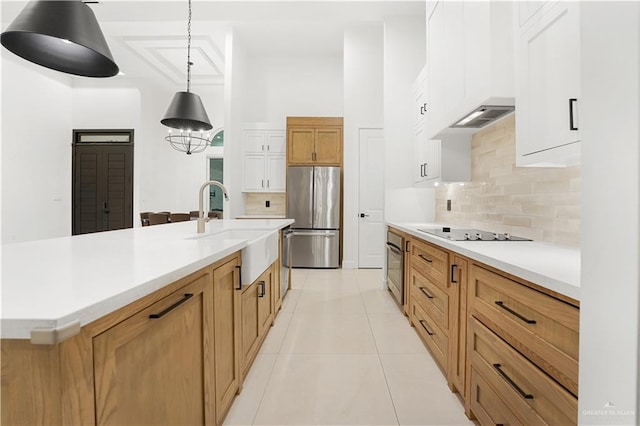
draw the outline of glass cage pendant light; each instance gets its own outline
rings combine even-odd
[[[58,71],[74,75],[89,77],[110,77],[118,74],[119,69],[114,60],[93,11],[81,0],[43,0],[29,2],[0,36],[1,44],[11,52],[33,63]]]
[[[174,96],[161,122],[165,126],[170,127],[169,135],[164,138],[175,150],[189,154],[196,153],[204,151],[208,145],[210,134],[204,132],[213,128],[211,124],[202,102],[199,96],[190,92],[190,81],[191,73],[190,69],[193,64],[190,58],[191,36],[191,0],[189,0],[188,29],[187,70],[187,92],[177,92]],[[178,129],[177,133],[171,130]]]

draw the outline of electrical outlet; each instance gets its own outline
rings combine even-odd
[[[447,211],[451,211],[451,201],[449,198],[447,201]]]
[[[270,207],[270,202],[271,201],[267,200],[265,202],[265,207],[268,208]]]

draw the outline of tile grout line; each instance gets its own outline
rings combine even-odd
[[[256,425],[256,422],[260,408],[263,402],[265,396],[273,375],[276,365],[283,354],[281,352],[283,344],[285,340],[290,327],[293,320],[293,316],[297,307],[299,300],[299,296],[295,304],[292,308],[291,314],[292,316],[288,323],[281,342],[277,351],[275,360],[269,373],[269,375],[255,412],[252,421],[251,425]],[[299,289],[302,293],[304,290],[304,284],[301,289]],[[306,285],[306,273],[303,282]],[[284,312],[280,312],[281,315]]]
[[[365,305],[365,309],[367,320],[368,325],[373,339],[376,350],[376,355],[378,359],[379,364],[382,371],[389,398],[391,402],[396,420],[396,424],[400,425],[397,409],[392,395],[384,365],[380,356],[380,352],[375,334],[372,327],[369,312],[367,311]],[[361,299],[364,305],[364,301],[362,297],[362,292],[360,286],[358,285],[359,294]]]

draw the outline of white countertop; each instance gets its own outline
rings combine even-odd
[[[447,225],[431,223],[421,223],[387,222],[388,225],[413,235],[419,238],[506,272],[548,289],[579,301],[580,297],[580,248],[561,246],[550,243],[534,241],[486,241],[452,241],[433,235],[419,231],[418,228],[440,228]],[[461,226],[450,226],[455,229]]]
[[[170,224],[3,245],[2,250],[2,268],[0,330],[0,338],[30,339],[32,329],[59,329],[76,322],[83,326],[245,247],[248,241],[239,239],[198,238],[195,221]],[[251,229],[269,232],[283,228],[294,222],[290,219],[274,220],[211,220],[206,226],[206,233],[211,234],[231,229]]]

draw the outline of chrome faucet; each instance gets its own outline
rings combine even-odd
[[[222,190],[225,200],[229,200],[228,194],[226,189],[223,184],[214,180],[205,182],[200,188],[199,197],[199,207],[197,223],[197,233],[204,233],[205,229],[205,223],[210,219],[204,217],[204,209],[203,205],[204,191],[206,187],[213,186],[217,186]]]

